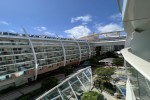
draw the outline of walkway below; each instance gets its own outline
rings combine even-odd
[[[10,92],[2,96],[0,96],[0,100],[13,100],[17,98],[18,98],[18,97],[33,91],[41,87],[41,83],[37,83],[31,86],[26,86],[20,89],[18,89],[12,92]]]
[[[117,100],[115,97],[104,91],[102,93],[107,100]],[[93,91],[95,91],[101,93],[101,91],[94,87],[92,90]],[[93,80],[95,80],[96,76],[97,75],[93,75]]]
[[[112,96],[106,92],[103,91],[102,93],[106,99],[109,100],[118,100],[113,96]],[[100,92],[101,93],[98,89],[94,88],[91,90],[98,92]]]

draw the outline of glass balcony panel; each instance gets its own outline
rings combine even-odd
[[[61,96],[56,97],[58,98],[51,99],[54,100],[62,100]],[[65,100],[65,99],[64,98],[64,100]]]
[[[62,91],[61,92],[62,96],[64,99],[65,100],[71,100],[69,99],[75,100],[75,97],[71,89],[71,88],[68,87]]]
[[[138,73],[139,87],[140,92],[140,96],[141,100],[149,100],[150,98],[150,88],[147,83],[149,81],[147,80],[146,80],[144,76],[139,73]]]
[[[88,69],[84,71],[83,71],[88,77],[90,79],[92,75],[91,74],[90,70]]]
[[[43,100],[43,99],[43,95],[45,99],[44,100],[61,100],[62,97],[65,100],[76,100],[76,98],[80,98],[80,97],[85,90],[90,91],[91,87],[91,84],[92,78],[89,79],[89,75],[91,78],[90,74],[87,69],[90,69],[90,67],[86,67],[88,68],[80,69],[82,70],[78,71],[65,80],[64,79],[63,83],[61,83],[55,87],[54,88],[54,89],[58,89],[60,91],[57,91],[57,93],[54,93],[53,91],[55,90],[49,91],[48,95],[47,93],[44,94],[40,97],[35,100]],[[49,94],[52,94],[52,92],[55,94],[57,94],[59,92],[61,94],[56,95],[52,98],[49,98],[52,96]],[[86,70],[88,71],[84,73],[83,73],[84,70]]]
[[[85,89],[84,88],[77,78],[78,77],[75,77],[69,80],[73,89],[75,92],[77,96],[81,96],[81,95],[84,91]]]
[[[59,88],[61,91],[69,87],[69,86],[68,82],[66,82],[59,87]]]
[[[127,67],[126,70],[127,68],[127,74],[129,78],[132,85],[132,90],[133,88],[134,93],[138,99],[139,97],[140,99],[139,89],[138,84],[139,86],[138,81],[138,77],[137,79],[138,75],[138,74],[136,70],[128,63],[126,63]]]
[[[88,77],[84,76],[86,75],[82,73],[80,75],[79,73],[79,78],[84,85],[87,90],[90,90],[91,83],[90,80],[91,82],[90,78],[88,81]]]
[[[127,63],[127,73],[130,80],[131,86],[131,87],[133,90],[134,94],[136,98],[136,99],[140,100],[138,99],[143,100],[149,100],[150,96],[150,81],[148,80],[141,74],[133,67],[127,62],[126,65]]]
[[[49,100],[54,99],[58,97],[60,97],[60,95],[57,89],[54,90],[48,94],[42,99],[47,100]]]

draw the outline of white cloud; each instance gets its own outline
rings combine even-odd
[[[59,35],[60,38],[64,38],[64,36],[63,35]]]
[[[118,13],[116,14],[112,14],[114,15],[110,16],[111,19],[121,21],[122,16],[120,15],[122,14]]]
[[[11,29],[10,28],[9,32],[16,33],[16,31],[15,31]]]
[[[96,25],[96,30],[101,33],[108,32],[119,31],[124,29],[118,24],[114,23],[110,23],[106,25],[98,24],[100,25]]]
[[[51,36],[57,36],[55,35],[57,34],[53,33],[47,31],[43,33],[44,35]]]
[[[43,30],[47,30],[47,28],[43,26],[40,28]]]
[[[34,27],[34,31],[35,30],[40,32],[45,31],[48,29],[46,27],[42,26],[38,27]]]
[[[42,35],[50,36],[57,37],[57,35],[61,38],[65,37],[63,35],[55,34],[57,33],[47,32],[49,31],[43,33],[45,34]]]
[[[5,21],[0,21],[0,24],[7,25],[9,25],[9,23]]]
[[[86,23],[92,21],[92,16],[90,15],[84,15],[86,16],[81,16],[73,18],[71,18],[71,23],[77,22],[78,21],[82,21],[84,25],[85,24],[88,24]]]
[[[63,31],[69,35],[67,36],[73,38],[74,37],[78,38],[89,35],[90,32],[91,34],[91,30],[86,26],[81,25],[74,27],[70,29]]]

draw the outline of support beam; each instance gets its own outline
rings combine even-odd
[[[87,69],[91,75],[91,86],[90,91],[92,89],[93,83],[92,71],[91,69]]]
[[[79,63],[81,60],[82,56],[81,51],[81,47],[79,43],[75,37],[73,36],[75,41],[77,44],[79,49],[80,57]]]
[[[62,99],[63,100],[64,100],[64,99],[58,87],[57,89]]]
[[[87,43],[89,50],[89,59],[91,56],[91,49],[90,45],[88,41],[85,42]]]
[[[87,90],[86,88],[78,76],[76,76],[79,81],[84,89],[85,89],[86,92]]]
[[[84,72],[82,72],[85,76],[90,83],[90,80]]]
[[[22,28],[25,34],[27,35],[29,42],[30,45],[33,53],[34,58],[35,70],[35,81],[37,79],[38,69],[37,58],[35,52],[34,47],[30,38],[26,30],[24,29],[26,28]]]
[[[64,60],[64,67],[66,64],[66,53],[64,45],[62,41],[59,36],[55,33],[55,34],[59,40],[61,44],[63,50]]]
[[[72,87],[70,82],[68,81],[69,86],[71,89],[76,99],[77,100],[78,100],[77,96],[76,96],[75,92]]]

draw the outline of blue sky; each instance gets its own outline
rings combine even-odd
[[[122,27],[121,16],[118,9],[117,0],[1,0],[0,3],[0,31],[6,31],[22,33],[21,26],[25,27],[28,32],[28,33],[32,34],[47,35],[52,35],[50,36],[56,35],[53,33],[57,33],[59,36],[64,37],[70,37],[74,36],[77,38],[91,34],[95,32],[99,33],[104,32],[119,30],[120,30],[124,29]]]

